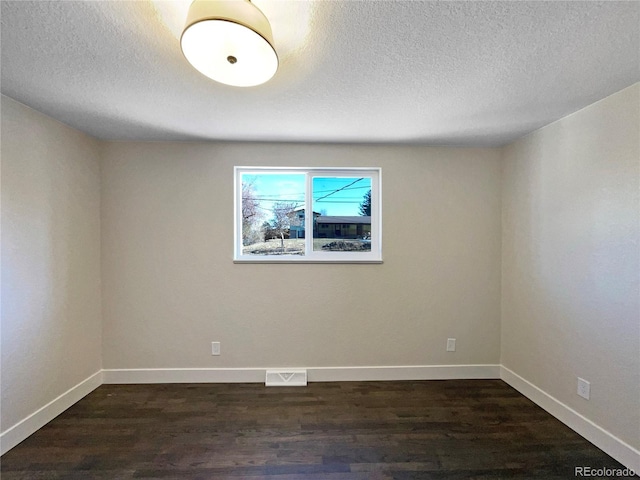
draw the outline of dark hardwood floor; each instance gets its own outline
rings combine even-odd
[[[177,479],[183,480],[208,479],[331,480],[426,479],[575,479],[575,466],[625,468],[500,380],[451,380],[439,381],[313,383],[306,387],[268,388],[258,384],[103,385],[5,455],[1,459],[1,480],[30,479]]]

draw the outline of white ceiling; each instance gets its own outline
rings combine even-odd
[[[640,80],[640,2],[533,1],[401,1],[253,0],[270,19],[281,67],[269,83],[249,89],[219,85],[196,72],[182,57],[178,37],[190,1],[1,1],[1,89],[2,93],[96,137],[113,140],[207,140],[382,143],[500,146]]]

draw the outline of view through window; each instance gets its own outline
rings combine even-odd
[[[380,169],[291,169],[236,167],[236,240],[235,259],[252,261],[327,261],[340,262],[381,261],[380,223]]]

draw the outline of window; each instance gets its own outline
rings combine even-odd
[[[235,231],[234,262],[292,262],[381,263],[381,205],[380,194],[381,172],[379,168],[313,168],[235,167]]]

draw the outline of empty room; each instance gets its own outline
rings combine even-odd
[[[640,455],[640,1],[137,0],[133,1],[1,1],[1,91],[0,238],[1,242],[0,471],[1,479],[205,479],[334,480],[639,478]]]

